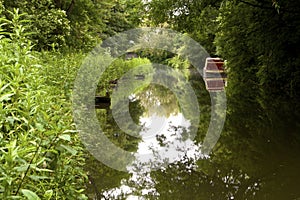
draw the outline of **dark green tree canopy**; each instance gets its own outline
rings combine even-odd
[[[14,1],[4,0],[1,5],[4,8],[2,14],[5,18],[10,19],[13,17],[8,13],[13,11],[13,9],[19,9],[20,13],[27,13],[26,20],[30,20],[31,24],[30,31],[34,33],[30,38],[35,44],[37,49],[48,49],[54,46],[57,47],[64,45],[81,48],[91,47],[101,40],[120,32],[136,27],[141,23],[143,16],[143,5],[141,0],[129,0],[131,1],[117,0],[111,1],[107,0],[103,1],[97,0],[53,0],[31,1]]]

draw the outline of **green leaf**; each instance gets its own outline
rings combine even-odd
[[[64,135],[60,135],[59,138],[63,140],[70,141],[71,141],[71,139],[70,135],[66,134],[62,134]]]
[[[71,147],[69,146],[63,145],[61,144],[60,146],[65,149],[70,153],[73,155],[76,155],[77,153],[77,151]]]
[[[15,94],[13,93],[7,93],[9,94],[4,94],[4,95],[0,97],[0,102],[5,101],[7,101],[11,99],[9,98]]]
[[[79,131],[75,130],[66,130],[62,133],[77,133]]]
[[[42,179],[52,179],[50,177],[44,176],[31,175],[28,177],[34,180],[34,181],[38,181]]]
[[[47,190],[44,195],[44,198],[47,200],[51,199],[51,198],[53,194],[53,190]]]
[[[28,168],[29,164],[24,164],[26,165],[22,165],[18,167],[17,167],[12,168],[18,172],[25,172]]]
[[[44,125],[40,123],[36,123],[36,127],[38,131],[44,131],[45,129],[44,130]]]
[[[28,200],[40,200],[40,199],[37,194],[31,191],[32,190],[23,189],[20,191],[24,194],[25,198],[26,196]]]
[[[2,93],[10,84],[10,83],[7,84],[1,87],[0,92]],[[1,80],[0,83],[1,85]]]

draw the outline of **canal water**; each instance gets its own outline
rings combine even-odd
[[[148,84],[128,96],[129,102],[129,111],[132,119],[139,127],[139,137],[135,137],[122,130],[114,119],[111,108],[97,110],[97,116],[105,135],[116,145],[133,154],[136,159],[126,167],[127,172],[115,170],[94,159],[91,155],[87,157],[87,164],[86,169],[89,174],[89,183],[87,183],[87,194],[90,199],[177,199],[222,200],[236,199],[271,200],[295,200],[300,199],[300,147],[297,135],[299,129],[293,128],[290,123],[286,123],[286,129],[272,131],[268,129],[257,131],[249,134],[249,129],[243,126],[243,121],[247,118],[240,118],[240,123],[230,124],[230,118],[235,117],[230,114],[230,107],[228,108],[227,119],[220,138],[213,150],[209,155],[201,153],[202,142],[208,129],[211,112],[211,101],[209,93],[205,90],[203,81],[198,73],[191,73],[188,77],[198,102],[199,108],[186,102],[185,106],[199,110],[200,115],[198,120],[190,113],[183,113],[183,107],[175,94],[170,89],[158,84]],[[285,123],[282,118],[283,128]],[[196,131],[196,135],[190,134]]]

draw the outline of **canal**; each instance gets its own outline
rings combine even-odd
[[[228,99],[228,103],[226,121],[219,139],[212,152],[208,155],[202,153],[202,142],[208,129],[211,116],[211,96],[206,90],[200,74],[190,71],[181,72],[189,81],[197,101],[198,107],[190,102],[185,96],[190,94],[184,93],[178,96],[174,94],[174,90],[167,88],[165,84],[151,83],[137,87],[139,82],[134,83],[138,89],[131,93],[124,93],[128,98],[128,108],[131,119],[139,128],[135,129],[139,136],[132,134],[127,134],[131,126],[120,128],[120,121],[115,120],[116,113],[112,110],[113,106],[96,110],[98,119],[105,136],[114,144],[133,155],[134,160],[126,166],[126,172],[114,169],[95,159],[92,155],[88,155],[86,169],[89,174],[89,181],[87,185],[87,192],[90,199],[172,199],[227,200],[231,199],[276,200],[293,200],[300,199],[300,157],[298,153],[300,149],[299,139],[296,135],[299,129],[294,122],[282,120],[281,124],[272,128],[266,127],[259,130],[252,127],[244,127],[244,120],[252,120],[253,116],[240,117],[230,113],[232,100]],[[195,116],[194,110],[199,110],[199,116]],[[117,109],[128,109],[121,106]]]

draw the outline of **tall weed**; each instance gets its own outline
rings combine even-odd
[[[13,20],[9,21],[1,18],[2,26],[9,26],[13,31],[9,33],[1,30],[0,39],[0,152],[0,199],[85,199],[84,190],[86,175],[82,167],[85,162],[83,155],[83,149],[76,133],[72,118],[70,97],[71,85],[75,70],[79,63],[82,55],[71,54],[66,59],[53,53],[41,53],[32,51],[31,41],[26,38],[30,34],[25,27],[31,22],[21,20],[25,14],[19,14],[17,9],[13,14]]]

